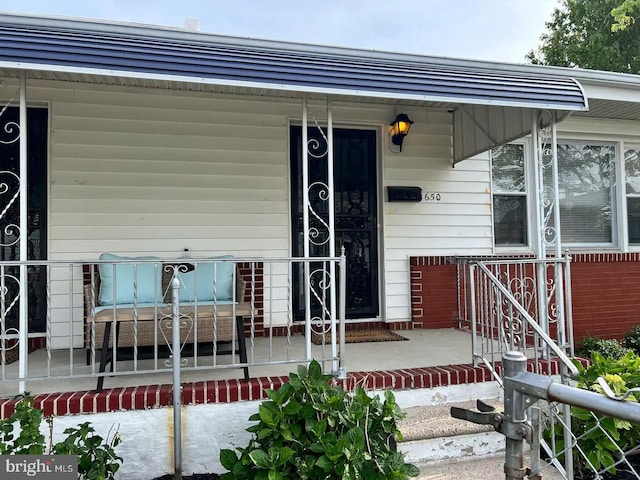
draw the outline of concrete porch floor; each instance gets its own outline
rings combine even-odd
[[[346,367],[349,372],[363,372],[467,364],[471,364],[471,333],[455,329],[445,329],[429,330],[420,329],[396,332],[410,340],[402,341],[359,343],[346,344]],[[96,378],[89,377],[73,378],[59,378],[69,374],[69,351],[52,351],[52,374],[47,378],[47,354],[44,349],[29,354],[29,377],[45,377],[27,382],[26,390],[33,394],[92,390],[96,388]],[[118,375],[105,377],[104,389],[110,388],[172,383],[171,368],[163,366],[164,358],[158,361],[160,371],[149,372],[153,367],[153,360],[138,361],[138,369],[145,369],[145,373],[121,374],[133,368],[133,361],[119,361],[117,365]],[[249,361],[255,363],[264,363],[270,361],[287,362],[287,337],[272,337],[270,351],[268,338],[256,337],[253,348],[247,343]],[[190,382],[221,379],[242,378],[242,370],[231,365],[232,356],[220,354],[217,358],[218,369],[186,370],[182,371],[182,382]],[[250,366],[250,377],[265,377],[282,376],[296,371],[297,364],[260,365]],[[0,398],[11,397],[18,393],[18,382],[10,379],[17,377],[17,362],[6,366],[6,380],[0,382]],[[305,344],[303,335],[294,335],[290,339],[289,359],[304,359]],[[75,374],[89,374],[92,368],[85,364],[86,355],[84,349],[76,349],[74,353],[73,363]],[[313,358],[323,358],[322,347],[313,345]],[[199,365],[211,365],[213,357],[200,356]],[[325,350],[325,358],[330,357],[330,345]],[[327,362],[325,367],[328,372],[331,368],[331,363]],[[193,366],[193,359],[188,358],[188,366]]]

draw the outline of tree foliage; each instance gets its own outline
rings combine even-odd
[[[633,73],[640,73],[640,22],[634,22],[635,16],[640,10],[640,0],[560,0],[560,6],[554,10],[551,20],[546,23],[547,31],[541,37],[541,43],[537,49],[529,52],[526,58],[535,64],[539,64]]]
[[[615,20],[615,22],[612,26],[612,31],[622,31],[628,28],[635,23],[640,13],[640,0],[624,0],[618,7],[613,9],[611,13]]]

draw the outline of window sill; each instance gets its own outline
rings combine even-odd
[[[508,255],[535,255],[533,249],[529,247],[508,247],[495,247],[494,251],[495,255],[503,256]]]

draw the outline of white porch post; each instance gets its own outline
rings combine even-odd
[[[27,151],[27,117],[26,94],[26,72],[22,71],[20,77],[19,120],[20,135],[19,140],[19,174],[20,178],[19,187],[19,209],[20,213],[19,230],[19,258],[21,262],[28,260],[28,212],[27,199],[28,191],[27,187],[28,183],[27,174],[28,170]],[[23,379],[27,377],[28,331],[28,321],[27,266],[23,262],[20,266],[19,299],[19,338],[18,342],[19,354],[19,377]],[[26,384],[24,380],[19,380],[19,392],[24,393],[26,389]]]
[[[559,199],[558,174],[557,133],[555,115],[548,111],[537,112],[533,120],[532,135],[534,142],[535,180],[538,197],[537,209],[538,235],[536,239],[536,251],[539,259],[546,258],[548,247],[552,248],[554,255],[558,257],[562,255]],[[550,172],[550,182],[545,183],[545,171]]]
[[[305,96],[303,100],[302,125],[302,163],[303,225],[304,256],[309,260],[312,245],[321,248],[321,257],[336,257],[335,236],[334,171],[334,146],[332,104],[330,100],[326,99],[326,131],[313,114],[311,115],[314,127],[318,130],[318,137],[313,137],[310,141],[308,133],[310,112],[308,100]],[[312,352],[311,339],[315,321],[322,336],[326,333],[326,328],[330,326],[331,338],[331,350],[334,360],[332,366],[334,372],[338,371],[338,354],[336,328],[337,322],[336,276],[337,270],[335,262],[329,262],[328,272],[324,261],[321,268],[313,266],[307,260],[304,267],[305,277],[305,316],[306,358],[311,359]],[[326,161],[326,181],[310,181],[310,162],[314,163],[316,168],[325,169],[324,161]],[[319,303],[320,313],[316,317],[312,311],[312,298]],[[322,211],[316,211],[316,206],[320,202],[323,206]]]
[[[536,114],[532,128],[532,134],[535,143],[534,156],[536,167],[536,190],[538,194],[537,210],[538,228],[538,237],[536,241],[538,260],[546,260],[548,251],[557,259],[562,256],[558,177],[557,135],[555,114],[548,111],[543,111]],[[564,308],[563,281],[560,272],[562,267],[554,263],[552,267],[554,283],[550,292],[547,286],[547,264],[543,262],[538,262],[538,290],[540,322],[545,331],[549,334],[549,306],[554,297],[557,310],[556,318],[559,334],[564,331]],[[560,342],[564,340],[559,336]]]
[[[562,255],[560,204],[558,170],[558,157],[556,120],[554,115],[551,121],[551,154],[552,186],[554,194],[553,200],[554,234],[555,258],[560,259]],[[554,280],[556,311],[555,319],[557,331],[556,336],[557,341],[564,350],[566,345],[565,314],[564,281],[562,273],[563,268],[563,264],[559,263],[554,263]],[[562,414],[564,419],[568,419],[567,426],[563,429],[563,433],[565,445],[570,445],[573,440],[571,429],[571,414],[570,405],[565,403],[562,407]],[[573,455],[568,453],[565,457],[565,469],[568,480],[573,480]],[[563,378],[569,378],[566,366],[562,365],[561,370]]]
[[[556,122],[554,117],[551,127],[552,161],[552,177],[554,196],[554,207],[555,257],[559,259],[562,257],[561,224],[560,213],[560,203],[559,188],[557,134]],[[561,346],[567,345],[567,337],[565,317],[565,297],[564,278],[562,272],[564,264],[556,263],[554,270],[554,278],[556,293],[557,319],[557,339]]]
[[[564,282],[562,273],[563,264],[558,262],[562,255],[560,207],[556,118],[553,113],[542,111],[534,119],[532,134],[535,142],[534,155],[536,167],[536,186],[538,194],[537,210],[538,226],[537,252],[539,261],[538,266],[538,302],[541,325],[546,333],[550,334],[549,323],[555,321],[557,330],[556,340],[563,349],[566,344]],[[562,408],[562,414],[566,424],[563,430],[565,445],[569,445],[572,440],[570,407],[565,404]],[[571,454],[566,454],[564,468],[569,480],[573,480],[573,459]],[[549,264],[553,270],[553,285],[547,286],[547,268]],[[548,264],[544,261],[547,257],[547,246],[552,252],[556,262]],[[545,185],[545,171],[551,172],[549,183]],[[568,378],[566,368],[562,366],[563,377]],[[550,314],[550,308],[555,302],[555,312]],[[542,353],[548,358],[548,348]]]
[[[309,183],[308,160],[309,160],[308,145],[308,121],[307,98],[303,96],[302,103],[303,108],[302,115],[302,177],[303,216],[303,253],[305,258],[308,259],[310,254],[309,235],[309,199],[308,195]],[[307,360],[311,360],[311,300],[310,277],[310,264],[305,260],[304,267],[304,280],[305,318],[305,356]]]
[[[543,181],[542,177],[543,173],[541,157],[541,148],[538,129],[538,115],[535,111],[532,116],[532,157],[535,192],[535,228],[532,230],[537,233],[533,239],[534,244],[533,247],[538,259],[544,258],[545,252],[543,228],[544,222],[544,212],[542,191],[543,187]]]
[[[334,175],[334,146],[332,104],[330,99],[327,99],[327,115],[328,175],[328,179],[327,183],[329,198],[328,210],[329,214],[329,257],[336,257],[335,242],[335,228]],[[335,360],[333,361],[332,372],[337,373],[339,368],[337,343],[336,330],[336,264],[332,261],[329,265],[331,282],[330,285],[330,299],[331,333],[332,356]]]
[[[553,238],[554,256],[559,260],[562,256],[561,226],[560,211],[559,180],[558,170],[557,125],[554,117],[551,124],[551,152],[552,160],[551,164],[552,176],[552,186],[554,195],[553,202],[554,234]],[[554,266],[554,280],[556,292],[557,322],[557,336],[558,342],[562,345],[566,344],[565,316],[564,279],[562,273],[563,268],[562,264],[556,263]]]
[[[536,210],[536,218],[537,222],[536,227],[537,234],[535,238],[535,249],[538,259],[542,260],[546,258],[546,225],[548,220],[547,214],[544,179],[544,157],[545,141],[543,137],[543,129],[539,122],[541,113],[534,112],[532,123],[533,155],[536,198],[535,206]],[[540,323],[545,332],[548,332],[546,283],[538,281],[537,286],[538,309],[540,318]],[[536,275],[539,280],[545,277],[546,273],[544,264],[538,261]]]

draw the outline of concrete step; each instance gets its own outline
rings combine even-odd
[[[403,435],[403,441],[398,443],[398,450],[406,454],[407,461],[417,464],[427,462],[491,455],[504,450],[504,436],[494,431],[493,427],[486,425],[479,425],[466,421],[453,418],[450,414],[450,408],[454,406],[475,410],[476,404],[472,401],[426,406],[415,406],[404,409],[407,415],[398,425]],[[501,399],[491,399],[483,401],[500,408],[501,404]]]
[[[504,453],[500,453],[482,457],[452,459],[442,462],[432,462],[419,464],[420,474],[417,480],[443,480],[447,479],[464,480],[499,480],[505,478],[504,467]],[[552,467],[548,466],[541,471],[542,478],[545,480],[564,480],[564,477],[556,470]]]
[[[444,403],[427,406],[416,406],[405,408],[406,417],[398,424],[403,436],[403,441],[398,443],[398,450],[405,453],[407,461],[416,465],[420,468],[419,480],[442,480],[446,479],[465,480],[495,480],[504,479],[505,440],[503,435],[494,431],[492,426],[476,424],[451,417],[450,408],[455,406],[476,411],[476,401]],[[546,465],[541,473],[544,480],[565,480],[553,467]],[[483,402],[492,405],[498,410],[502,410],[502,398],[484,398]],[[525,465],[530,465],[530,461],[525,457]]]

